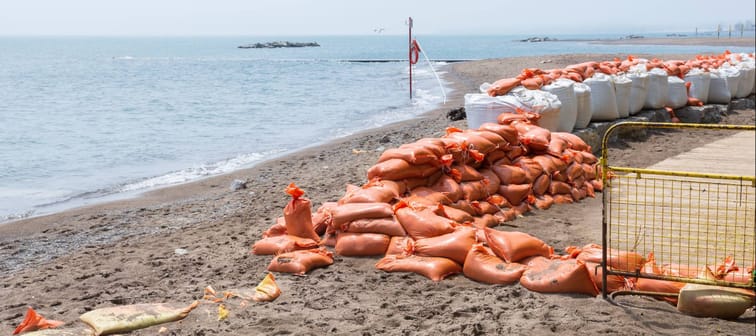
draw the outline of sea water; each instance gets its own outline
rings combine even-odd
[[[408,62],[364,63],[346,60],[381,59],[406,60],[408,40],[405,36],[373,36],[239,37],[0,37],[0,222],[50,212],[236,170],[288,152],[389,123],[412,118],[443,104],[448,90],[438,83],[434,71],[443,78],[445,64],[420,62],[415,66],[414,99],[409,99]],[[513,42],[521,36],[416,36],[429,59],[476,59],[569,53],[720,53],[725,49],[718,47],[604,45],[568,42],[531,43]],[[278,40],[320,43],[320,47],[272,49],[239,49],[238,45]],[[734,51],[752,52],[753,48],[729,48]]]

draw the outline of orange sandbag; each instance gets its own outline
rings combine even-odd
[[[485,228],[486,240],[496,255],[508,262],[516,262],[529,257],[536,256],[550,257],[553,253],[553,248],[537,238],[526,233],[520,232],[514,232],[500,231],[488,228]]]
[[[337,206],[331,209],[332,225],[337,228],[349,222],[360,219],[373,218],[384,218],[393,216],[393,211],[390,205],[386,203],[349,203]]]
[[[571,190],[571,186],[568,184],[564,182],[556,181],[552,181],[549,187],[549,194],[553,195],[566,194],[570,194]]]
[[[371,181],[359,188],[348,188],[347,193],[339,200],[339,204],[350,203],[371,203],[380,202],[387,203],[401,196],[405,191],[404,185],[390,180],[380,180],[376,179]]]
[[[550,174],[541,174],[533,183],[532,188],[534,195],[539,196],[546,194],[549,189],[551,182],[552,182]]]
[[[543,210],[548,209],[554,204],[553,197],[549,195],[543,195],[535,198],[535,201],[534,206],[539,209]]]
[[[444,193],[451,202],[455,202],[462,198],[463,194],[458,182],[448,175],[444,174],[432,185],[428,188],[438,192]]]
[[[404,236],[406,233],[401,225],[394,217],[387,217],[385,218],[377,218],[359,219],[343,224],[340,228],[342,232],[359,233],[378,233],[390,236]]]
[[[356,233],[342,232],[338,234],[335,249],[337,255],[346,256],[370,256],[383,255],[385,254],[390,242],[390,237],[384,234],[370,233]]]
[[[637,270],[641,270],[646,263],[646,259],[641,255],[637,253],[613,249],[609,248],[607,252],[607,256],[608,260],[607,265],[615,269],[630,272],[634,272]],[[577,259],[585,262],[598,263],[602,263],[602,246],[597,244],[588,244],[579,249],[579,253],[576,257]],[[568,247],[569,250],[574,251],[577,249],[573,247]]]
[[[574,200],[570,194],[557,194],[552,196],[555,204],[570,204],[574,203]]]
[[[412,189],[409,196],[417,199],[422,198],[428,200],[430,204],[435,204],[439,203],[444,204],[449,204],[453,203],[446,193],[436,191],[428,187],[419,187]],[[461,192],[463,190],[460,188]]]
[[[252,250],[252,253],[258,255],[273,255],[298,250],[302,250],[316,248],[318,247],[318,242],[308,238],[302,238],[292,235],[281,235],[264,238],[254,243]]]
[[[532,193],[532,184],[510,184],[508,185],[500,185],[498,193],[504,197],[508,202],[514,206],[516,206],[520,204],[527,199],[528,195]]]
[[[488,189],[488,180],[483,180],[479,181],[475,181],[465,182],[460,183],[460,187],[463,193],[463,198],[469,201],[483,200],[490,196]]]
[[[607,276],[607,292],[610,293],[628,288],[630,286],[628,280],[621,276],[612,274]],[[600,264],[587,262],[585,264],[588,270],[592,280],[599,291],[603,290],[602,289],[603,283],[603,270]]]
[[[412,164],[401,159],[391,159],[381,162],[380,162],[368,169],[367,177],[370,181],[375,178],[379,178],[383,180],[400,180],[404,179],[428,177],[439,170],[439,166],[428,164]]]
[[[493,97],[498,96],[504,95],[520,84],[521,80],[517,78],[507,78],[501,79],[496,81],[486,90],[488,95]]]
[[[469,203],[475,211],[474,215],[479,216],[487,214],[494,214],[502,210],[501,208],[487,201],[473,201]]]
[[[603,191],[603,183],[601,179],[599,177],[598,179],[590,180],[589,181],[591,184],[594,190],[599,192]]]
[[[54,320],[49,320],[40,315],[32,308],[28,307],[24,320],[14,329],[13,335],[38,330],[53,328],[63,325],[66,322]]]
[[[501,184],[500,178],[498,176],[495,172],[488,168],[484,168],[479,170],[480,173],[487,182],[484,183],[487,189],[487,194],[492,195],[496,193],[498,189]]]
[[[452,164],[451,169],[457,170],[460,174],[460,178],[459,182],[474,181],[478,181],[484,178],[476,169],[468,165],[464,164]]]
[[[483,123],[478,129],[496,133],[506,141],[510,145],[515,145],[519,144],[518,134],[516,129],[510,125],[502,125],[495,123]]]
[[[431,149],[421,145],[409,145],[404,147],[388,149],[383,152],[377,162],[383,162],[392,159],[400,159],[412,164],[438,164],[439,157]]]
[[[520,144],[513,146],[508,146],[506,150],[506,154],[507,158],[511,160],[515,160],[524,155],[527,153],[527,149],[524,145]],[[511,164],[511,162],[510,162],[506,164]]]
[[[414,241],[411,237],[407,236],[402,237],[397,236],[391,237],[390,242],[385,254],[386,256],[391,255],[407,255],[411,251],[413,244],[414,246]]]
[[[492,227],[499,225],[502,221],[500,218],[491,214],[485,214],[483,215],[474,217],[473,226],[477,228],[481,228]]]
[[[391,255],[383,258],[376,263],[375,268],[388,272],[413,272],[424,276],[436,282],[440,281],[450,275],[461,273],[462,267],[451,259],[440,257],[423,257],[414,255],[408,256],[403,256]]]
[[[297,236],[303,238],[308,238],[318,242],[320,238],[313,228],[311,208],[311,203],[309,199],[300,197],[305,193],[302,189],[298,188],[293,182],[286,189],[286,193],[292,196],[291,201],[284,207],[284,216],[286,223],[287,234]]]
[[[591,148],[583,139],[576,135],[571,133],[565,132],[552,132],[550,137],[561,139],[568,143],[568,148],[578,151],[585,151],[590,152]]]
[[[416,240],[411,253],[419,256],[434,257],[443,257],[451,259],[460,264],[464,263],[469,250],[476,241],[476,230],[468,227],[460,227],[454,232],[435,237]]]
[[[434,212],[438,215],[445,217],[454,221],[458,223],[462,223],[469,222],[473,221],[473,215],[467,212],[449,206],[445,206],[440,203]]]
[[[396,217],[407,233],[414,239],[420,239],[438,236],[454,231],[454,221],[438,215],[434,213],[432,209],[416,210],[409,207],[398,205],[396,212]]]
[[[533,151],[547,151],[551,138],[551,132],[547,129],[538,126],[519,123],[514,125],[520,134],[520,142]]]
[[[323,267],[333,264],[333,254],[322,247],[318,249],[302,250],[284,253],[278,255],[272,260],[267,269],[269,271],[275,272],[292,273],[299,275],[303,275],[314,268]]]
[[[523,168],[516,166],[507,164],[509,163],[507,162],[504,164],[499,164],[498,162],[490,167],[493,171],[499,178],[502,184],[521,184],[529,182],[528,176]]]
[[[287,233],[286,226],[286,222],[284,217],[278,217],[275,224],[274,224],[265,231],[263,233],[261,238],[265,238],[277,236],[284,235]]]
[[[538,162],[531,158],[526,156],[523,156],[513,161],[513,165],[522,168],[525,172],[528,179],[526,183],[532,183],[539,176],[544,173],[543,167]]]
[[[464,275],[473,280],[489,284],[509,284],[517,282],[520,278],[525,270],[525,266],[517,263],[507,263],[498,257],[489,249],[480,244],[474,244],[467,255],[464,262],[463,271]]]
[[[543,293],[577,293],[595,296],[599,293],[584,262],[573,259],[562,260],[560,259],[549,259],[545,257],[534,257],[529,260],[527,264],[528,269],[523,274],[520,280],[522,286],[532,291]]]

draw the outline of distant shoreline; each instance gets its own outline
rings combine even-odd
[[[608,38],[604,39],[600,38],[580,38],[562,39],[545,37],[541,38],[536,37],[532,37],[522,40],[514,40],[519,42],[528,43],[559,42],[581,42],[593,44],[612,45],[677,45],[720,46],[751,47],[756,46],[756,38],[752,37],[722,37],[718,38],[714,37],[658,37],[648,38],[644,37],[628,38]]]

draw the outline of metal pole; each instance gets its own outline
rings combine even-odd
[[[408,22],[408,54],[409,76],[409,91],[410,101],[412,98],[413,93],[412,84],[412,80],[413,82],[412,75],[412,35],[413,21],[411,17],[409,17]]]

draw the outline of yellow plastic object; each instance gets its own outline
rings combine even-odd
[[[735,319],[742,315],[746,310],[754,305],[754,292],[749,290],[716,286],[695,284],[687,284],[680,290],[677,307],[678,311],[690,315],[700,317],[713,317],[725,319]]]

